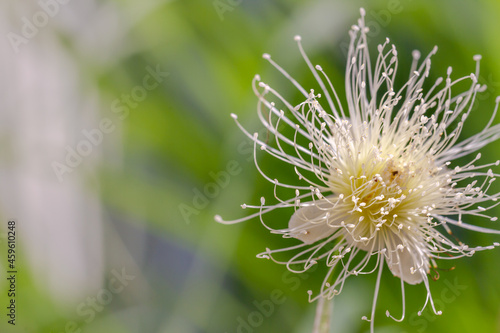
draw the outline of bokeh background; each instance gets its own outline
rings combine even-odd
[[[255,74],[279,88],[293,105],[302,101],[282,76],[260,57],[266,51],[308,88],[315,86],[292,37],[300,33],[309,56],[326,70],[338,90],[342,92],[348,28],[359,18],[359,7],[366,7],[372,47],[389,36],[399,49],[401,82],[407,77],[412,50],[419,49],[424,54],[439,44],[439,51],[432,61],[431,79],[445,75],[448,66],[453,66],[455,78],[474,72],[473,54],[483,54],[480,82],[488,85],[465,129],[464,137],[481,129],[488,121],[500,88],[500,3],[495,0],[461,1],[378,0],[374,1],[196,0],[19,1],[5,0],[0,6],[1,47],[0,52],[0,176],[1,253],[0,258],[0,332],[152,332],[185,333],[210,332],[311,332],[315,305],[307,303],[307,290],[318,288],[324,272],[321,268],[301,277],[288,273],[284,267],[255,257],[266,248],[284,247],[284,240],[277,235],[270,235],[257,219],[233,226],[220,225],[212,219],[216,213],[228,219],[245,216],[241,203],[258,203],[261,196],[272,196],[272,189],[254,169],[248,142],[229,116],[235,112],[250,130],[259,130],[251,81]],[[401,310],[399,282],[386,271],[381,287],[376,320],[376,332],[500,332],[500,253],[498,249],[444,264],[440,279],[431,284],[437,306],[444,314],[437,318],[427,309],[420,318],[416,314],[426,299],[423,285],[407,287],[407,318],[400,324],[385,317],[387,308],[396,316]],[[370,312],[375,276],[350,278],[342,294],[335,299],[332,332],[368,332],[369,324],[359,319]],[[17,220],[16,327],[7,324],[6,236],[8,219]],[[267,170],[285,179],[295,179],[294,171],[265,155],[258,157]],[[500,237],[456,230],[455,235],[470,245],[490,244]],[[483,149],[484,163],[498,158],[500,144],[492,144]],[[274,214],[276,225],[286,226],[291,212]]]

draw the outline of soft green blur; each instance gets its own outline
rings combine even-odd
[[[288,273],[286,267],[255,257],[266,248],[279,248],[295,243],[269,233],[257,218],[240,224],[222,226],[213,220],[217,213],[228,219],[239,218],[248,213],[240,208],[241,203],[258,204],[261,196],[271,197],[273,189],[255,169],[249,144],[230,116],[234,112],[251,132],[260,130],[251,82],[255,74],[275,87],[293,104],[303,102],[285,78],[260,56],[267,52],[307,88],[315,84],[293,40],[294,35],[301,34],[304,47],[314,64],[321,64],[339,92],[343,92],[343,77],[349,28],[359,18],[359,7],[364,7],[374,35],[370,41],[373,50],[387,36],[397,46],[400,63],[399,71],[401,82],[407,77],[413,49],[419,49],[424,56],[437,44],[440,50],[432,60],[431,79],[446,75],[447,66],[452,67],[456,78],[475,71],[473,55],[482,54],[480,83],[488,84],[488,90],[478,97],[478,104],[463,133],[464,138],[480,130],[488,121],[500,90],[500,3],[495,0],[466,1],[394,0],[360,1],[243,0],[143,1],[149,10],[134,14],[133,0],[96,1],[100,15],[106,15],[105,8],[115,10],[121,20],[104,21],[123,38],[116,51],[107,55],[107,61],[90,61],[86,55],[76,51],[80,40],[60,30],[53,36],[68,52],[84,77],[87,88],[97,96],[95,128],[103,117],[111,118],[118,129],[105,136],[102,155],[90,169],[76,168],[71,174],[84,178],[84,189],[95,197],[102,208],[102,226],[98,242],[103,249],[96,260],[102,265],[100,285],[65,301],[55,297],[38,279],[29,256],[30,246],[20,233],[17,326],[6,324],[7,284],[0,284],[1,332],[147,332],[194,333],[311,332],[316,304],[308,303],[307,290],[317,291],[325,272],[322,268],[300,276]],[[443,311],[442,317],[431,314],[429,305],[420,318],[416,315],[425,302],[425,289],[422,285],[406,287],[406,318],[400,324],[386,317],[386,309],[398,318],[402,312],[400,282],[385,270],[376,311],[376,332],[500,332],[500,249],[475,254],[472,258],[440,262],[439,280],[430,282],[437,308]],[[360,318],[370,313],[375,281],[374,275],[349,278],[341,295],[335,298],[331,333],[369,332],[369,324]],[[108,289],[114,270],[125,266],[136,278],[90,318],[76,311],[80,304]],[[131,107],[125,116],[112,106],[114,100],[142,85],[149,66],[169,73],[157,88],[149,90],[144,100]],[[296,177],[293,169],[262,154],[259,158],[269,173],[291,181]],[[457,229],[455,235],[471,246],[489,244],[500,238]],[[485,163],[498,159],[499,142],[482,149]],[[287,227],[288,211],[273,214],[274,226]],[[2,247],[0,262],[5,265],[5,252]],[[76,122],[73,129],[79,133],[82,128]]]

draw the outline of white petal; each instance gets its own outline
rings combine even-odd
[[[333,197],[320,200],[316,200],[312,205],[302,207],[293,214],[289,222],[289,229],[291,235],[307,244],[311,244],[321,239],[323,239],[329,236],[339,228],[334,225],[338,225],[340,222],[332,220],[333,211],[330,211],[334,208]],[[330,215],[327,219],[327,212]]]
[[[427,255],[423,252],[414,247],[410,247],[410,251],[406,245],[403,250],[397,250],[390,253],[390,259],[388,263],[389,268],[394,275],[403,279],[407,283],[412,285],[421,283],[423,280],[423,275],[427,274],[426,270],[427,270],[429,263]]]
[[[365,230],[361,228],[367,226],[362,226],[358,225],[355,229],[348,232],[344,227],[342,232],[348,244],[352,246],[368,252],[374,250],[380,250],[376,245],[374,249],[373,242],[376,240],[373,238],[366,241],[361,241],[361,237],[365,236]],[[345,221],[347,225],[352,224],[356,224],[356,220],[349,222]]]

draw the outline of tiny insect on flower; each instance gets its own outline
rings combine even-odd
[[[402,303],[402,317],[396,319],[387,310],[386,315],[401,322],[405,315],[405,284],[425,284],[426,298],[422,311],[429,303],[435,314],[442,314],[435,308],[429,284],[430,269],[437,267],[437,261],[472,256],[475,252],[495,248],[499,243],[483,246],[468,246],[452,235],[452,227],[484,233],[500,234],[498,230],[465,223],[467,215],[485,218],[493,222],[498,219],[487,212],[499,204],[500,193],[487,193],[496,176],[490,167],[498,166],[500,162],[474,165],[481,157],[480,152],[464,166],[453,166],[453,160],[470,155],[500,137],[500,125],[492,125],[500,103],[499,96],[490,119],[482,131],[466,139],[459,138],[465,122],[472,110],[476,95],[487,88],[478,83],[480,56],[474,56],[476,66],[475,73],[456,79],[451,79],[452,69],[448,69],[445,77],[423,87],[429,75],[432,56],[438,51],[436,46],[422,61],[420,52],[414,50],[409,79],[402,87],[394,87],[398,63],[396,47],[387,40],[377,48],[378,54],[375,64],[370,61],[364,13],[362,8],[361,17],[351,30],[345,81],[347,111],[343,106],[333,85],[320,66],[313,66],[302,46],[300,36],[295,37],[299,50],[322,92],[307,91],[267,54],[262,57],[268,61],[303,94],[305,101],[297,105],[290,103],[279,93],[256,76],[252,84],[258,99],[257,111],[261,122],[274,137],[273,144],[248,131],[239,123],[236,115],[232,115],[239,127],[254,143],[255,165],[264,178],[274,184],[277,204],[267,205],[263,197],[260,205],[243,205],[258,212],[238,220],[225,221],[218,214],[215,218],[219,223],[231,224],[259,217],[262,223],[273,232],[298,239],[300,244],[285,249],[267,250],[257,256],[285,264],[292,272],[303,272],[322,261],[329,268],[317,296],[310,292],[309,300],[314,301],[321,297],[332,298],[343,290],[344,283],[349,276],[377,272],[377,276],[371,314],[368,320],[373,333],[375,310],[384,265],[401,281]],[[289,164],[299,177],[299,185],[286,184],[270,177],[260,169],[256,156],[259,149]],[[264,222],[265,214],[276,209],[290,209],[292,214],[287,228],[273,229]],[[277,195],[279,188],[295,191],[295,195],[285,200]],[[275,255],[288,251],[295,253],[286,261],[278,261]],[[456,89],[467,82],[469,87],[457,94]]]

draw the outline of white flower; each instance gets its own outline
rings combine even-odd
[[[295,209],[286,229],[272,229],[265,224],[272,232],[300,240],[301,244],[286,249],[268,250],[258,256],[288,265],[290,271],[302,272],[319,262],[325,262],[329,269],[318,295],[314,297],[310,294],[310,302],[321,297],[331,298],[341,292],[345,281],[351,275],[377,273],[371,318],[371,331],[383,268],[386,264],[392,274],[400,278],[403,300],[403,318],[405,314],[404,283],[413,284],[424,283],[427,295],[423,309],[430,302],[434,312],[440,314],[434,307],[428,280],[430,269],[437,267],[437,261],[473,255],[476,251],[494,248],[498,243],[487,246],[468,247],[452,235],[452,228],[457,227],[483,233],[500,233],[494,230],[465,223],[466,215],[472,215],[496,221],[496,217],[488,216],[488,210],[498,205],[500,193],[488,194],[487,190],[498,175],[488,168],[500,162],[476,166],[480,153],[465,166],[454,166],[452,160],[467,156],[500,137],[500,125],[491,126],[500,102],[498,97],[491,119],[481,132],[466,139],[459,138],[465,121],[469,117],[477,93],[486,89],[478,81],[480,56],[475,56],[476,73],[457,79],[451,79],[452,69],[448,68],[446,77],[424,86],[436,48],[421,62],[419,52],[415,51],[408,81],[401,87],[394,86],[398,62],[395,45],[389,46],[389,39],[377,47],[378,55],[374,64],[370,61],[363,10],[361,17],[351,30],[345,82],[347,111],[343,108],[336,91],[320,66],[313,66],[303,50],[300,37],[295,37],[302,55],[323,93],[308,92],[265,53],[265,58],[303,94],[306,100],[295,107],[257,76],[253,82],[254,90],[259,99],[258,114],[262,123],[274,139],[269,140],[247,132],[232,115],[241,129],[254,143],[255,151],[260,149],[293,166],[301,185],[289,185],[267,176],[255,161],[256,166],[265,178],[274,184],[277,204],[266,205],[263,197],[260,205],[242,207],[259,209],[256,213],[237,221],[224,221],[216,215],[217,222],[230,224],[258,217],[264,223],[263,216],[269,211],[279,208]],[[276,252],[297,251],[293,257],[284,263],[275,259]],[[282,200],[277,191],[296,191],[290,199]],[[457,86],[466,87],[465,91],[456,93]]]

